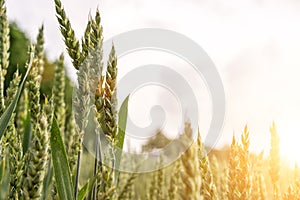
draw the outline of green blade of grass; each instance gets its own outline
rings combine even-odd
[[[49,191],[51,187],[52,180],[53,174],[53,170],[51,158],[50,158],[48,166],[48,168],[45,178],[43,182],[43,187],[41,200],[46,200],[48,196]]]
[[[125,136],[126,125],[127,121],[128,107],[129,96],[127,96],[125,100],[123,102],[120,108],[120,110],[118,114],[118,133],[116,137],[117,141],[117,142],[116,146],[121,149],[123,149],[123,147]]]
[[[17,93],[13,100],[7,108],[3,114],[0,119],[0,139],[1,139],[6,129],[13,114],[14,113],[18,103],[21,93],[28,75],[32,66],[33,56],[33,54],[32,53],[30,59],[26,73],[24,76],[22,81],[18,88]]]
[[[68,200],[72,200],[74,199],[73,194],[72,183],[70,173],[70,169],[68,163],[69,163],[67,157],[65,148],[62,139],[59,128],[57,122],[55,118],[53,118],[53,122],[52,124],[50,141],[52,160],[53,167],[54,171],[54,175],[57,189],[60,199]]]
[[[88,192],[89,187],[90,183],[89,180],[80,190],[78,194],[78,200],[84,200]]]
[[[126,125],[127,123],[128,107],[129,96],[128,95],[122,104],[120,110],[118,114],[118,133],[116,137],[117,141],[116,147],[118,148],[116,152],[116,161],[115,166],[116,170],[115,177],[115,183],[117,183],[116,181],[118,180],[119,172],[119,166],[121,161],[123,145],[124,144]]]

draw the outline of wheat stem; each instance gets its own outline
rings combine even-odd
[[[280,165],[279,146],[279,138],[276,127],[274,121],[270,129],[271,137],[271,142],[270,159],[269,163],[270,161],[269,173],[271,178],[273,189],[273,196],[274,200],[276,200],[280,199],[279,188]]]
[[[239,198],[237,189],[238,185],[237,179],[239,162],[238,157],[238,145],[234,136],[233,135],[232,142],[230,148],[229,166],[227,179],[228,185],[228,189],[227,193],[228,199],[233,200],[238,200]]]
[[[250,143],[249,138],[249,131],[247,125],[246,125],[243,132],[242,137],[242,146],[239,146],[239,164],[238,173],[237,177],[238,181],[239,198],[243,200],[247,200],[251,197],[249,197],[249,193],[251,190],[251,184],[249,170],[250,166],[249,153],[249,147]]]

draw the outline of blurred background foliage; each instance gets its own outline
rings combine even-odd
[[[5,81],[5,90],[8,86],[13,77],[13,73],[19,68],[20,73],[24,74],[26,72],[25,67],[26,62],[28,59],[28,47],[31,42],[29,38],[23,30],[14,22],[9,24],[10,30],[10,56],[9,58],[10,66],[7,73]],[[55,67],[55,61],[53,62],[48,59],[47,55],[45,55],[44,64],[44,71],[42,77],[41,92],[46,98],[51,98],[53,82]],[[71,81],[66,74],[66,92],[65,97],[67,109],[71,109],[72,95],[73,87]]]

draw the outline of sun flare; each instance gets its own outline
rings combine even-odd
[[[281,143],[280,141],[281,154],[282,158],[287,161],[292,165],[293,165],[296,163],[297,163],[299,167],[300,163],[300,156],[299,151],[300,153],[300,147],[299,143],[300,139],[300,135],[293,134],[293,136],[289,135],[281,135]]]

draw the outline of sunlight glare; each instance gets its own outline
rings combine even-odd
[[[286,131],[279,133],[280,141],[281,155],[283,159],[284,160],[288,161],[292,166],[296,163],[297,163],[299,167],[300,163],[300,142],[299,144],[300,138],[300,134],[297,134],[297,131]]]

